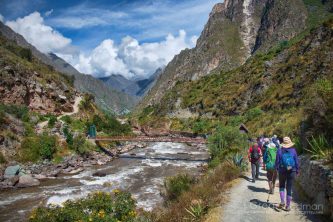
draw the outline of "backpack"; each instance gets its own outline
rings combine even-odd
[[[255,148],[252,148],[251,153],[251,160],[254,160],[255,161],[259,159],[260,157],[259,152],[259,148],[253,149]]]
[[[268,149],[267,147],[266,153],[267,157],[266,162],[266,168],[267,170],[271,170],[275,169],[275,164],[277,152],[277,148],[275,147],[269,147]]]
[[[282,167],[288,169],[286,170],[290,170],[293,169],[296,165],[294,158],[294,157],[291,152],[287,149],[283,149],[282,154],[282,159],[281,163]]]

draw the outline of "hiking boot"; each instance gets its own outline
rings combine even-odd
[[[290,206],[286,206],[284,210],[288,212],[292,209],[291,208]]]
[[[276,207],[279,209],[283,209],[285,207],[285,203],[281,203]]]

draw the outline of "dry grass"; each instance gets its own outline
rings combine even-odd
[[[199,220],[211,209],[217,206],[221,203],[223,198],[222,191],[226,189],[228,185],[228,183],[236,178],[240,175],[240,170],[237,168],[226,163],[224,163],[216,168],[207,172],[206,175],[201,178],[198,183],[194,184],[189,191],[183,193],[176,201],[168,203],[166,207],[162,209],[156,210],[152,213],[153,217],[152,221],[165,222],[195,221]],[[194,206],[198,205],[199,203],[203,209],[202,213],[199,218],[194,218],[187,210]]]

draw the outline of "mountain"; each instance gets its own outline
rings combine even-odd
[[[130,80],[126,78],[121,75],[113,75],[106,77],[99,78],[104,82],[104,83],[112,88],[125,93],[131,96],[137,97],[141,97],[146,94],[147,91],[154,85],[155,81],[163,70],[164,69],[160,68],[155,71],[155,73],[148,78],[146,79],[134,80]]]
[[[216,4],[210,14],[209,19],[202,32],[198,40],[195,48],[183,50],[180,54],[176,55],[173,59],[166,67],[159,77],[155,85],[139,105],[139,110],[150,105],[158,104],[166,92],[171,89],[179,82],[196,80],[202,77],[210,74],[217,73],[221,70],[231,70],[245,63],[248,58],[255,54],[262,52],[266,52],[274,45],[280,42],[289,40],[297,35],[305,29],[309,23],[314,23],[321,18],[319,16],[325,17],[330,9],[332,1],[324,1],[325,4],[318,0],[308,1],[310,0],[258,0],[254,1],[246,0],[227,0],[222,3]],[[306,4],[313,4],[309,6]]]
[[[65,75],[56,71],[38,60],[32,55],[30,50],[19,46],[13,41],[9,40],[0,34],[0,103],[7,105],[23,105],[29,108],[30,111],[39,113],[40,114],[59,114],[62,112],[72,112],[76,91],[73,86],[72,79]]]
[[[222,66],[199,78],[192,78],[195,74],[184,70],[180,73],[181,69],[195,62],[188,60],[183,60],[183,52],[172,60],[160,76],[152,90],[138,107],[138,113],[137,118],[141,125],[148,125],[156,127],[162,127],[167,125],[174,129],[181,130],[186,130],[195,128],[199,131],[214,126],[214,122],[219,121],[228,125],[246,124],[253,135],[268,134],[292,135],[296,130],[321,133],[321,131],[332,132],[332,122],[327,116],[333,116],[333,94],[332,90],[333,82],[333,69],[331,59],[333,51],[333,20],[332,1],[303,1],[295,8],[290,7],[298,1],[290,4],[288,8],[281,6],[288,1],[267,1],[256,37],[251,48],[251,55],[244,63],[236,60],[234,69],[226,66],[225,59],[221,61]],[[204,35],[208,27],[212,27],[213,18],[219,10],[225,12],[221,16],[226,19],[225,15],[239,15],[236,8],[226,6],[232,2],[227,0],[225,4],[215,6],[199,42],[196,48],[185,52],[194,53],[202,41],[209,41],[209,35]],[[279,30],[289,30],[290,23],[289,12],[291,17],[298,16],[303,19],[298,20],[302,29],[292,29],[280,38]],[[213,30],[209,33],[219,32],[226,27],[221,27]],[[280,7],[280,13],[273,13],[274,7]],[[201,64],[202,60],[198,59],[196,63]],[[298,15],[292,15],[298,10]],[[215,41],[224,41],[222,38]],[[163,94],[160,90],[164,90]]]
[[[4,37],[17,43],[19,46],[30,49],[32,53],[32,55],[39,59],[44,63],[49,65],[56,70],[74,78],[74,85],[80,92],[87,93],[94,95],[96,103],[99,107],[105,110],[111,110],[116,113],[120,113],[127,112],[132,109],[135,103],[135,99],[128,95],[106,86],[103,82],[89,75],[86,75],[79,72],[72,66],[62,59],[53,53],[47,54],[42,53],[24,39],[24,37],[16,33],[9,27],[0,22],[0,32]]]

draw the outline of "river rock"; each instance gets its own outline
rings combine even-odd
[[[97,177],[105,177],[107,175],[106,172],[100,171],[98,171],[92,174],[94,175],[92,176]]]
[[[21,169],[22,168],[18,165],[13,165],[15,166],[10,166],[6,168],[4,175],[4,178],[7,179],[15,176],[18,175]]]
[[[76,174],[81,172],[85,169],[81,168],[77,168],[79,169],[75,169],[67,173],[70,174]]]
[[[28,175],[24,175],[19,178],[19,183],[18,181],[17,187],[21,187],[22,188],[24,187],[39,186],[40,184],[39,180],[32,177],[33,176]]]

